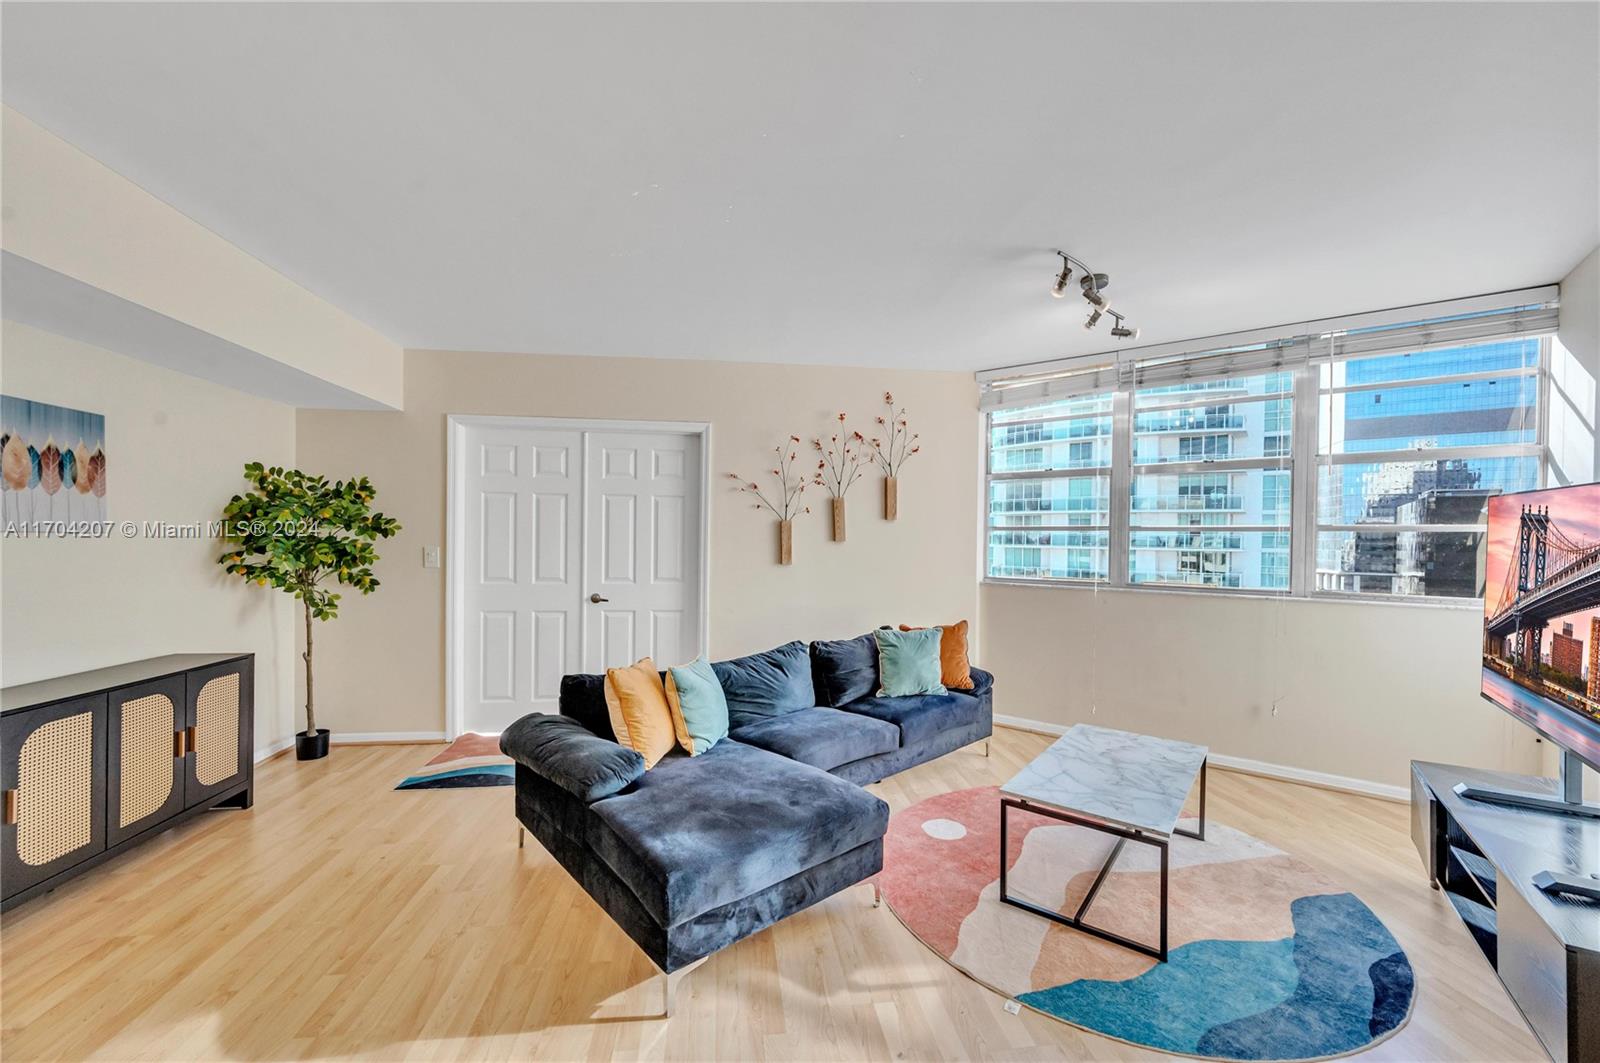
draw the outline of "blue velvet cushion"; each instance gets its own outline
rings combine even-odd
[[[950,691],[943,694],[896,697],[871,697],[859,699],[841,707],[841,711],[856,713],[894,724],[900,728],[902,746],[915,746],[931,740],[942,732],[973,725],[984,719],[986,713],[984,701],[969,694]]]
[[[878,688],[878,649],[874,636],[870,633],[853,639],[812,642],[810,649],[817,704],[836,707],[861,697],[873,694]]]
[[[759,654],[713,663],[712,667],[721,686],[727,702],[731,729],[759,719],[789,713],[815,705],[809,653],[805,642],[795,641]]]
[[[637,751],[594,735],[575,719],[535,713],[521,718],[501,734],[500,747],[504,753],[537,774],[583,801],[593,802],[617,793],[645,774],[645,761]]]
[[[943,694],[946,690],[941,681],[941,663],[940,650],[943,630],[940,626],[906,631],[881,628],[874,632],[879,658],[879,687],[876,693],[881,697]]]
[[[863,714],[849,713],[822,706],[776,717],[771,717],[745,725],[732,733],[734,739],[826,771],[859,759],[893,751],[899,747],[901,734],[898,727]]]
[[[672,927],[724,904],[744,898],[883,836],[888,826],[888,805],[863,789],[814,768],[731,739],[720,742],[701,756],[669,754],[628,790],[588,806],[593,815],[587,842],[661,927]]]

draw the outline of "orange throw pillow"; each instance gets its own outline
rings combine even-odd
[[[663,682],[652,660],[647,657],[629,667],[608,669],[604,683],[604,692],[611,724],[618,743],[636,750],[643,757],[647,771],[676,745],[676,734]]]
[[[970,663],[968,655],[967,622],[963,620],[955,624],[943,626],[940,651],[941,663],[941,683],[949,689],[972,690],[975,685],[970,673]],[[923,630],[902,624],[898,627],[902,631]]]

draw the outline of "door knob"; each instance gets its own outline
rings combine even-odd
[[[589,598],[589,601],[594,604],[606,603],[610,600],[597,593],[592,593]]]

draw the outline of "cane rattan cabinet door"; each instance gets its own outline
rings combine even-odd
[[[184,802],[189,807],[245,781],[249,772],[253,750],[253,660],[246,658],[192,671],[187,674],[187,724],[189,737],[185,771]]]
[[[7,896],[41,882],[103,851],[106,846],[105,781],[107,699],[104,693],[0,716],[0,783],[4,790],[3,824],[0,828],[0,867]]]
[[[180,675],[110,691],[108,705],[107,845],[115,845],[170,818],[185,807],[184,778],[186,691],[185,677]]]

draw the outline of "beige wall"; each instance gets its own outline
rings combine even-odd
[[[0,681],[9,685],[166,653],[250,651],[256,654],[256,735],[258,750],[290,737],[294,728],[293,615],[287,595],[227,579],[214,561],[221,548],[211,539],[152,539],[142,533],[130,539],[118,532],[104,539],[0,538]],[[107,515],[113,521],[202,522],[218,518],[227,499],[245,486],[240,474],[246,460],[290,464],[294,455],[294,413],[291,409],[8,321],[3,323],[0,387],[7,394],[106,415]]]
[[[711,422],[712,426],[710,517],[710,654],[723,657],[761,650],[793,638],[851,637],[881,623],[977,620],[978,428],[975,386],[966,374],[675,361],[412,351],[407,353],[404,413],[299,412],[297,462],[307,470],[333,475],[367,474],[378,488],[378,506],[405,526],[400,535],[381,546],[380,588],[373,596],[346,598],[339,619],[316,630],[319,719],[339,733],[388,734],[444,730],[444,571],[421,568],[422,547],[445,544],[446,416],[453,413]],[[925,449],[904,468],[898,523],[881,521],[879,476],[870,472],[849,493],[849,541],[831,544],[821,490],[812,488],[813,513],[796,521],[793,567],[776,566],[774,522],[732,491],[725,472],[765,477],[773,446],[791,432],[805,437],[824,430],[841,409],[863,428],[879,413],[885,389],[906,405]]]
[[[4,219],[0,241],[6,251],[382,404],[397,408],[402,397],[402,349],[373,329],[301,287],[7,106],[1,124],[0,182],[4,189]]]
[[[1433,606],[1229,597],[1223,594],[988,585],[982,588],[982,663],[997,673],[995,712],[1054,724],[1089,723],[1201,742],[1218,754],[1394,786],[1407,786],[1408,763],[1413,758],[1535,772],[1540,760],[1533,733],[1478,696],[1479,610]]]

